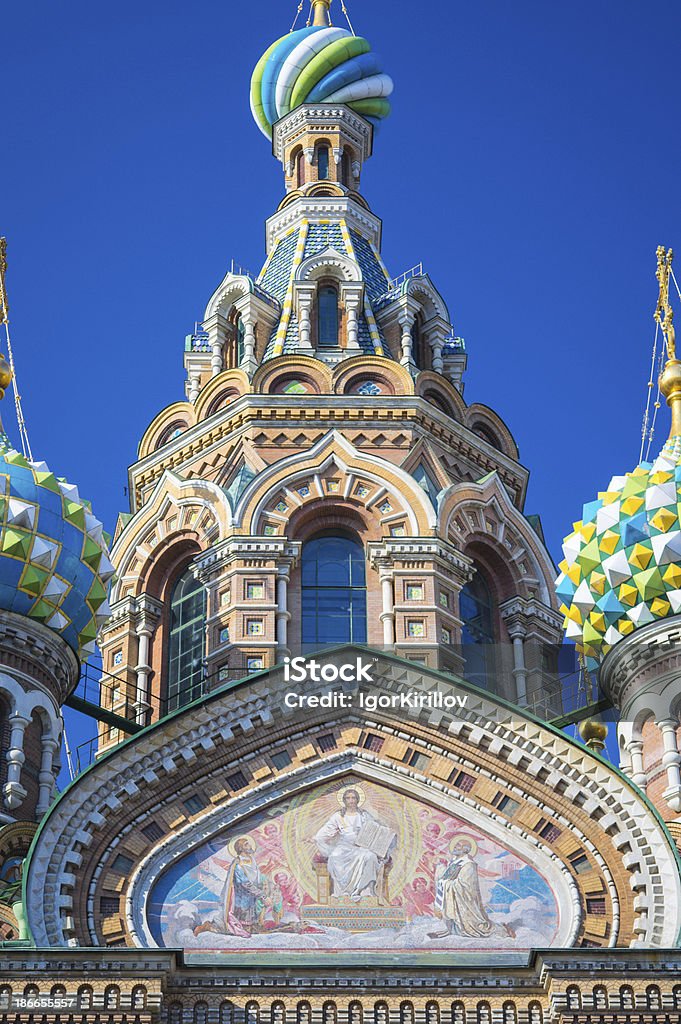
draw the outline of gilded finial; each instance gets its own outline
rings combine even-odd
[[[328,27],[330,23],[329,9],[330,9],[331,0],[312,0],[313,16],[313,26]]]
[[[3,236],[0,240],[0,325],[8,323],[8,305],[6,292],[5,281],[7,266],[7,242]],[[4,397],[5,391],[11,382],[12,378],[12,371],[4,355],[0,353],[0,400]]]
[[[605,743],[608,733],[608,726],[603,722],[596,719],[587,719],[580,724],[579,729],[580,734],[587,748],[595,752],[600,753],[605,749]]]
[[[673,323],[673,311],[669,298],[669,284],[672,273],[673,250],[660,245],[657,249],[657,266],[656,275],[659,286],[659,295],[654,317],[663,334],[667,360],[659,380],[660,391],[664,396],[671,410],[671,422],[670,437],[681,437],[681,361],[676,358],[675,331]]]

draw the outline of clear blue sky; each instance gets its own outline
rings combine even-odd
[[[346,0],[356,32],[369,38],[395,80],[394,113],[382,128],[362,183],[365,196],[384,221],[384,257],[394,275],[423,259],[469,348],[466,400],[486,402],[501,414],[517,437],[523,462],[533,471],[526,511],[541,513],[552,555],[585,501],[637,461],[656,296],[655,247],[662,241],[681,250],[681,210],[676,193],[681,154],[678,77],[681,8],[678,3],[594,2],[407,3],[403,0]],[[1,66],[0,232],[10,239],[9,289],[16,360],[34,454],[78,484],[110,530],[125,502],[126,471],[145,426],[164,405],[183,397],[182,343],[232,258],[256,272],[264,256],[264,219],[275,209],[283,191],[282,173],[249,115],[248,86],[251,70],[266,46],[289,28],[297,5],[289,0],[263,0],[259,4],[121,0],[116,5],[35,0],[4,5]],[[2,411],[11,430],[13,419],[7,400]]]

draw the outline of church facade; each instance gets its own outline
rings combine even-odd
[[[266,225],[266,262],[257,276],[233,265],[207,304],[202,324],[185,342],[186,399],[163,408],[145,432],[129,474],[130,511],[120,516],[110,547],[88,504],[41,465],[3,445],[4,519],[0,549],[0,734],[3,740],[0,867],[0,1019],[11,1021],[159,1021],[178,1024],[526,1024],[681,1021],[681,757],[675,620],[681,609],[681,544],[677,412],[681,389],[668,306],[669,255],[659,257],[660,319],[669,346],[664,391],[673,411],[672,437],[657,462],[611,482],[567,538],[559,582],[538,521],[524,510],[528,475],[507,425],[490,407],[464,400],[467,353],[442,295],[421,265],[393,278],[381,253],[381,223],[359,188],[378,124],[388,113],[391,82],[366,40],[329,23],[329,0],[313,0],[311,24],[273,43],[255,69],[251,89],[252,112],[283,170],[285,195]],[[97,757],[55,800],[63,704],[96,637],[103,657]],[[561,679],[559,649],[565,628],[606,699],[621,711],[619,768],[601,756],[605,729],[597,720],[583,723],[581,743],[563,729],[581,717]]]

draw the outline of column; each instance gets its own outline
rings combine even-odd
[[[217,340],[213,342],[211,349],[211,377],[217,376],[222,370],[224,366],[223,347],[221,343]]]
[[[52,799],[55,781],[53,770],[53,758],[59,747],[58,741],[51,735],[43,735],[41,742],[41,764],[38,778],[39,782],[39,796],[36,811],[36,815],[42,815],[49,809]]]
[[[648,780],[644,770],[643,759],[643,741],[631,739],[626,747],[631,760],[632,782],[645,792]]]
[[[359,340],[359,316],[363,301],[363,285],[358,282],[344,282],[341,288],[341,300],[347,316],[347,326],[346,349],[355,349],[359,354],[360,349]]]
[[[317,286],[308,284],[296,284],[295,289],[296,304],[299,326],[299,332],[298,351],[311,354],[312,350],[311,337],[311,315]]]
[[[135,667],[136,677],[136,691],[133,706],[135,713],[135,720],[141,724],[147,724],[147,713],[151,707],[149,700],[148,680],[151,669],[149,662],[150,641],[153,631],[150,625],[145,623],[137,628],[138,642],[138,662]]]
[[[276,580],[277,594],[277,607],[275,615],[276,621],[276,635],[278,655],[283,658],[289,655],[288,640],[288,622],[291,616],[287,606],[289,577],[288,566],[284,569],[280,569]]]
[[[244,327],[244,354],[240,366],[251,377],[257,368],[255,356],[255,324],[250,310],[243,310],[240,317]]]
[[[527,706],[527,670],[525,662],[524,649],[524,631],[518,626],[509,628],[509,633],[512,643],[514,667],[512,672],[515,683],[516,697],[516,702],[521,706]]]
[[[394,647],[395,641],[395,622],[394,599],[393,581],[392,574],[385,569],[381,569],[380,578],[382,594],[382,610],[380,618],[383,624],[383,641],[385,646],[390,648]]]
[[[10,716],[11,733],[9,749],[6,754],[7,768],[7,781],[4,787],[5,804],[10,810],[14,810],[22,803],[26,796],[26,790],[21,784],[21,773],[25,758],[23,747],[25,730],[30,723],[29,719],[16,712]]]
[[[191,373],[189,377],[189,390],[188,399],[191,404],[195,403],[200,393],[200,373]]]
[[[666,770],[668,781],[668,789],[662,794],[665,800],[674,811],[678,813],[681,809],[681,755],[678,748],[677,737],[678,723],[671,719],[667,719],[656,723],[662,734],[664,749],[662,763]]]
[[[416,315],[409,310],[404,310],[401,315],[399,323],[402,331],[401,344],[402,353],[400,362],[411,371],[414,367],[412,330]]]

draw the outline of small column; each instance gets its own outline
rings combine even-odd
[[[39,816],[47,812],[52,801],[55,782],[53,770],[53,758],[59,747],[58,741],[50,735],[41,737],[41,762],[39,774],[39,796],[35,814]]]
[[[251,378],[257,368],[257,363],[255,357],[255,346],[256,342],[255,333],[255,324],[252,316],[249,310],[243,310],[241,314],[241,318],[244,328],[244,354],[240,366]]]
[[[224,366],[223,348],[221,343],[218,341],[214,341],[211,348],[211,377],[217,376],[222,370]]]
[[[383,624],[383,630],[384,634],[383,641],[385,646],[390,648],[394,647],[395,641],[395,622],[394,599],[393,581],[392,574],[382,567],[380,577],[382,593],[382,611],[380,617]]]
[[[518,626],[508,628],[512,643],[514,666],[512,673],[515,681],[516,699],[519,706],[527,706],[527,670],[525,662],[524,647],[524,631]]]
[[[359,338],[359,316],[363,301],[363,287],[361,283],[351,282],[342,284],[341,293],[341,299],[347,315],[347,326],[346,349],[360,351]]]
[[[197,373],[191,373],[189,379],[189,390],[188,399],[190,403],[194,404],[199,396],[200,390],[200,375]]]
[[[316,289],[314,285],[304,284],[298,284],[295,288],[296,303],[299,327],[299,339],[297,348],[298,352],[312,353],[311,334],[311,315]]]
[[[662,763],[666,770],[668,781],[668,787],[662,795],[669,806],[677,813],[681,810],[681,754],[678,749],[677,736],[678,723],[671,719],[667,719],[656,723],[662,734],[664,746],[664,753],[662,759]]]
[[[147,595],[141,595],[138,601],[139,611],[136,620],[136,631],[138,642],[137,664],[134,669],[136,676],[136,688],[133,706],[136,722],[145,725],[149,722],[151,708],[149,686],[149,678],[152,668],[150,661],[150,650],[151,640],[161,613],[161,605]]]
[[[283,658],[289,655],[288,640],[288,623],[291,617],[287,604],[288,597],[289,569],[287,565],[285,569],[280,569],[276,581],[277,591],[276,628],[276,635],[278,655]]]
[[[11,811],[20,806],[27,794],[26,790],[21,784],[21,773],[25,758],[23,747],[25,730],[30,723],[29,719],[16,712],[10,716],[11,733],[10,738],[10,747],[6,754],[7,768],[7,781],[3,787],[5,804]]]
[[[646,789],[648,781],[643,762],[643,741],[631,739],[627,745],[627,750],[631,760],[632,780],[644,793]]]
[[[411,371],[415,368],[413,356],[413,347],[412,330],[415,320],[415,315],[409,310],[405,310],[400,317],[400,325],[402,333],[401,340],[401,350],[402,352],[400,362]]]

